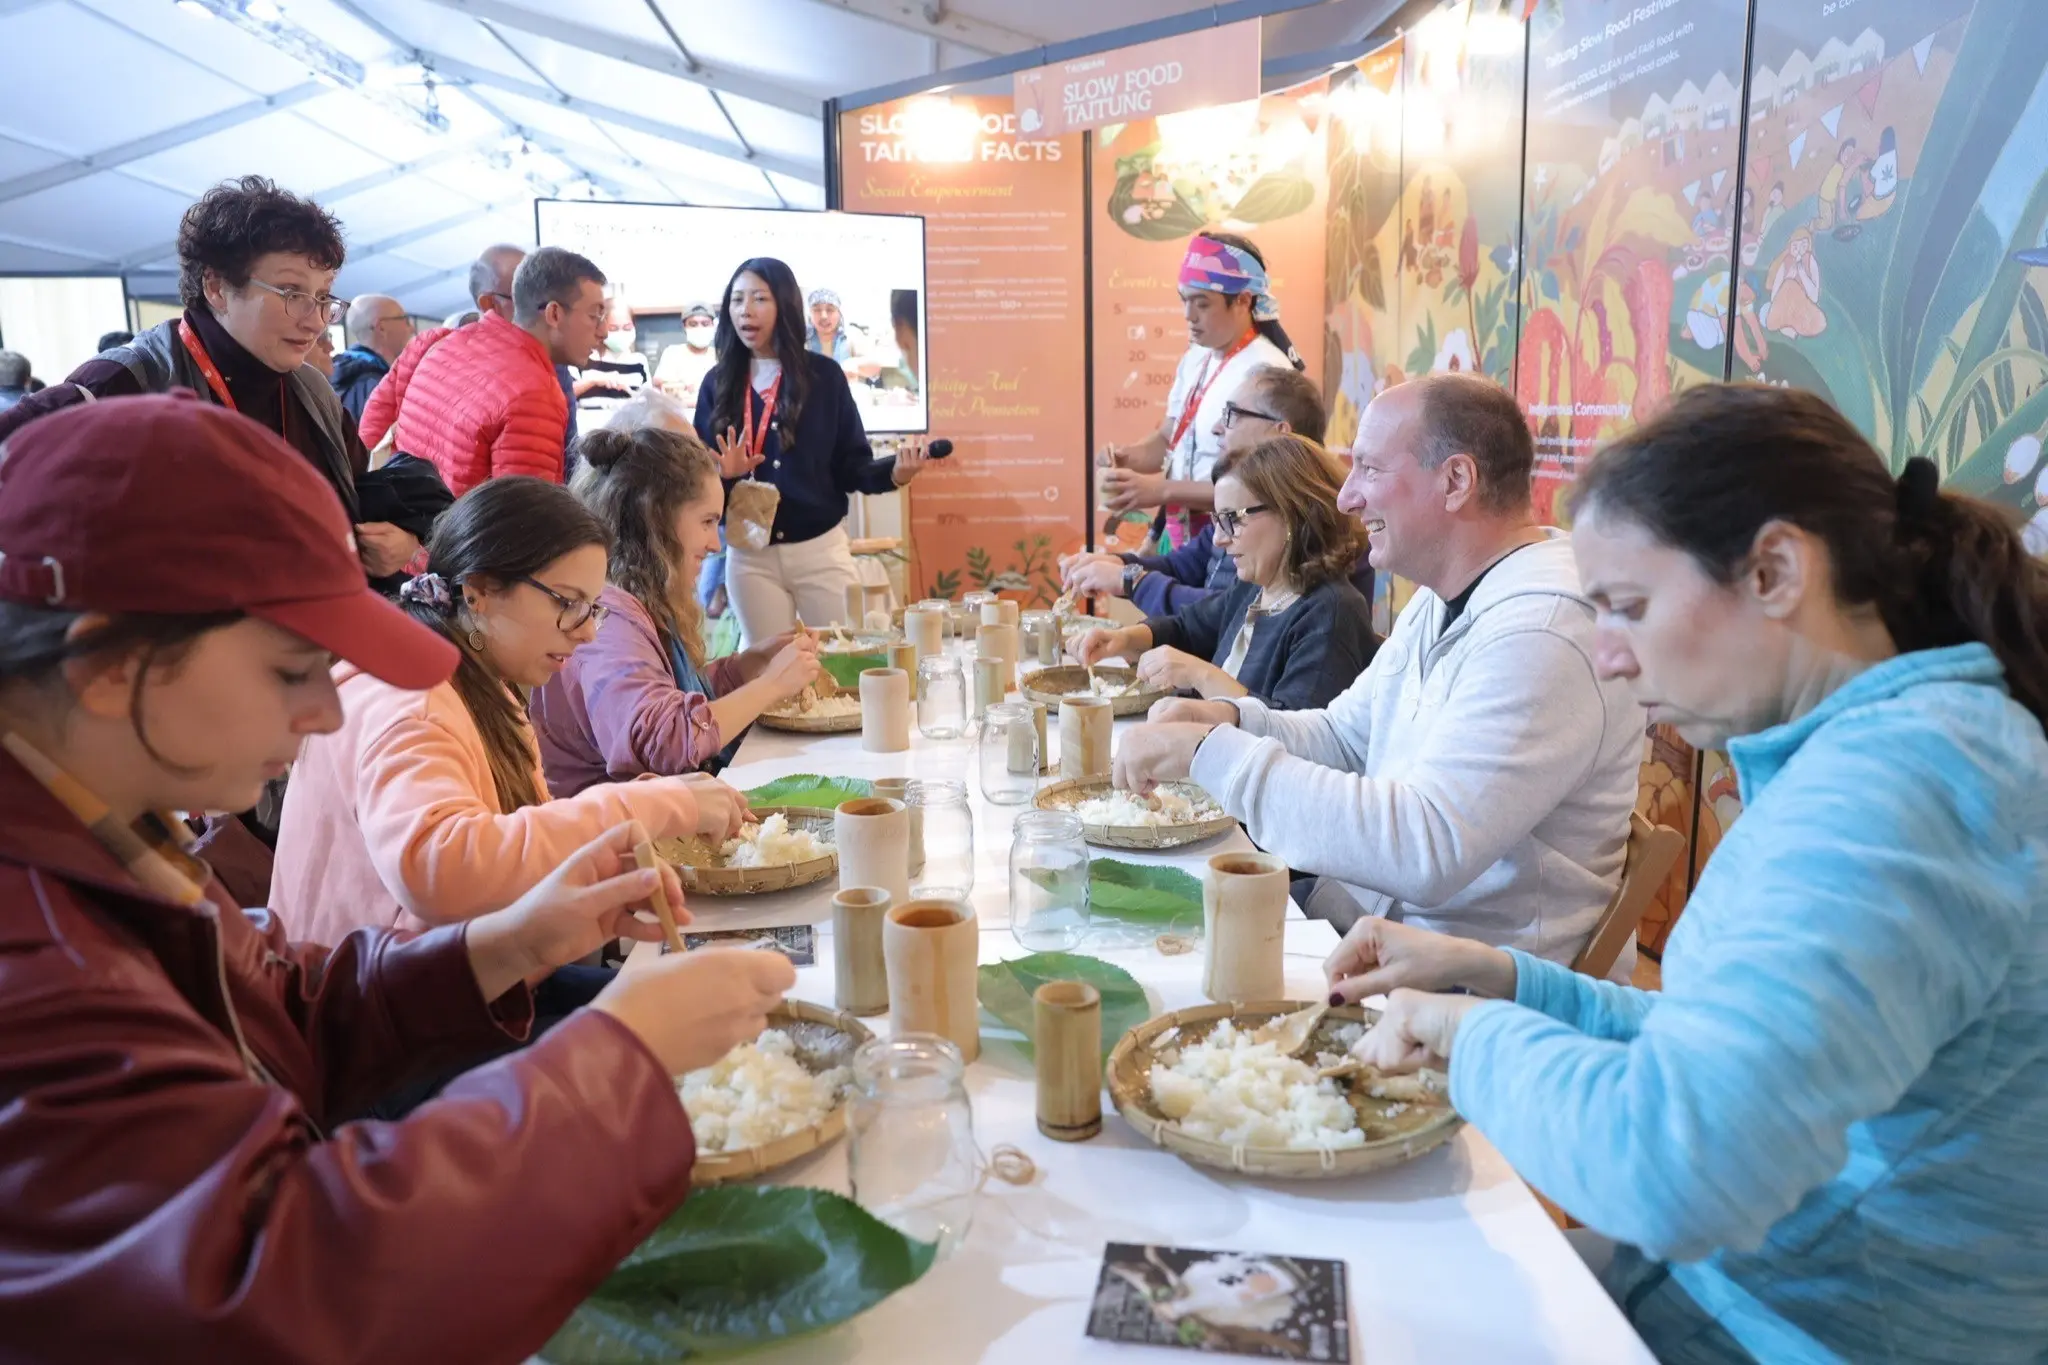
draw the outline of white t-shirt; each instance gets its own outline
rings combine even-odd
[[[1168,458],[1167,478],[1179,481],[1209,481],[1222,449],[1222,439],[1214,432],[1225,402],[1233,398],[1247,373],[1260,367],[1292,367],[1284,352],[1261,333],[1218,370],[1216,363],[1222,353],[1200,346],[1191,346],[1179,364],[1167,403],[1167,435],[1173,434],[1190,395],[1203,380],[1214,374],[1202,395],[1194,420]]]
[[[757,356],[751,359],[750,364],[751,385],[757,393],[765,394],[770,387],[780,378],[782,367],[779,360],[761,358]]]

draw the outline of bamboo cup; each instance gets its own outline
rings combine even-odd
[[[1004,677],[1004,661],[998,658],[978,657],[974,661],[974,684],[973,715],[976,720],[980,720],[989,706],[1000,704],[1008,693]]]
[[[926,657],[943,653],[945,618],[943,609],[912,607],[905,610],[904,625],[906,637],[914,647],[919,663]]]
[[[1037,1125],[1042,1134],[1057,1141],[1084,1141],[1100,1133],[1102,1080],[1100,995],[1096,988],[1079,982],[1053,981],[1040,986],[1034,995]]]
[[[832,903],[835,1003],[837,1008],[857,1016],[879,1015],[889,1009],[889,992],[883,946],[883,923],[892,903],[892,891],[879,887],[848,887],[835,894]]]
[[[1048,710],[1045,704],[1038,702],[1030,702],[1037,743],[1038,771],[1042,775],[1052,772],[1052,764],[1048,741]]]
[[[909,899],[909,813],[903,802],[879,797],[867,797],[844,802],[835,811],[835,833],[841,890],[858,887],[883,887],[891,893],[891,906]]]
[[[862,747],[864,751],[885,753],[902,752],[909,748],[910,718],[910,696],[909,675],[900,669],[866,669],[860,674],[861,726]]]
[[[976,969],[980,925],[963,901],[931,898],[906,901],[889,911],[884,923],[883,941],[887,970],[891,1032],[897,1035],[913,1032],[937,1034],[954,1042],[967,1062],[977,1060],[980,1049]]]
[[[1036,639],[1036,657],[1039,664],[1046,667],[1058,666],[1062,653],[1062,630],[1059,620],[1056,616],[1045,624]]]
[[[1111,699],[1096,697],[1066,697],[1060,703],[1061,748],[1059,773],[1062,780],[1081,781],[1109,778],[1112,768],[1112,740],[1114,709]]]
[[[865,586],[858,583],[846,585],[844,592],[845,626],[850,631],[858,631],[863,628],[867,598]]]
[[[1019,661],[1018,627],[985,624],[978,628],[977,651],[979,657],[1000,659],[1003,663],[1003,680],[1005,692],[1015,687],[1017,665]]]
[[[1288,867],[1281,859],[1264,853],[1236,852],[1211,856],[1204,878],[1205,955],[1203,989],[1210,1001],[1238,1003],[1284,999],[1283,936],[1289,889]]]
[[[909,792],[915,780],[904,776],[875,779],[873,786],[874,796],[903,802],[906,806],[909,820],[909,834],[908,851],[910,875],[914,877],[922,871],[925,861],[923,834],[923,807],[909,803]]]
[[[890,669],[904,672],[907,677],[914,678],[919,655],[916,645],[912,642],[906,641],[899,643],[893,643],[888,646],[888,665]]]
[[[982,603],[980,610],[980,619],[982,624],[1007,626],[1014,629],[1019,628],[1021,623],[1021,607],[1017,602],[1007,599],[999,599],[992,602]]]

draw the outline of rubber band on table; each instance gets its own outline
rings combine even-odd
[[[1014,1144],[998,1144],[989,1154],[990,1171],[1006,1183],[1017,1186],[1030,1184],[1037,1176],[1037,1166],[1030,1156]]]

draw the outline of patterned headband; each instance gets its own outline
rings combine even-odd
[[[1206,236],[1198,235],[1191,239],[1179,276],[1179,288],[1203,290],[1229,296],[1251,293],[1254,299],[1253,317],[1255,321],[1277,321],[1280,315],[1278,303],[1272,297],[1266,269],[1248,252]]]

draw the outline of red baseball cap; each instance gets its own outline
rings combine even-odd
[[[70,407],[22,426],[0,448],[0,598],[82,612],[192,614],[238,610],[297,634],[396,687],[422,691],[449,679],[459,659],[453,644],[368,588],[346,512],[331,488],[300,453],[254,421],[180,391],[171,394],[109,399]]]

